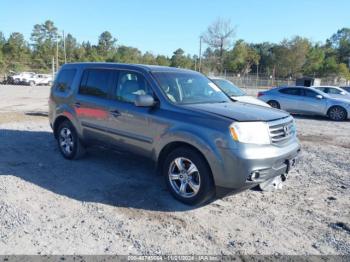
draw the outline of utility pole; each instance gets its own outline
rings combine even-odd
[[[201,72],[202,58],[202,36],[200,36],[199,52],[199,62],[198,71]]]
[[[64,62],[66,65],[67,61],[66,48],[65,34],[63,29],[62,36],[63,34],[63,41],[64,55]]]
[[[53,55],[52,57],[52,79],[54,79],[55,75],[55,60]]]

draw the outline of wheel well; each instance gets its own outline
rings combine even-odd
[[[273,102],[277,104],[279,109],[280,107],[280,103],[277,101],[273,99],[272,99],[268,101],[267,102],[268,105],[270,102]]]
[[[157,163],[157,169],[159,173],[161,170],[162,165],[164,162],[167,155],[174,150],[181,147],[185,147],[190,148],[197,152],[198,154],[202,156],[206,163],[209,169],[211,174],[212,174],[212,171],[208,162],[206,158],[202,152],[197,149],[197,148],[190,144],[185,142],[171,142],[163,148],[159,154],[158,160]]]
[[[347,112],[345,108],[341,106],[337,105],[334,105],[330,107],[327,112],[327,116],[329,116],[329,113],[332,108],[336,108],[336,107],[340,108],[345,111],[345,113],[347,118]]]
[[[57,138],[57,130],[58,128],[61,124],[62,123],[67,120],[68,121],[70,121],[69,118],[68,118],[64,116],[60,116],[57,118],[56,119],[54,123],[53,128],[55,138]]]

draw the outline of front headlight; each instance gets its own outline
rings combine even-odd
[[[269,128],[268,124],[264,122],[236,122],[230,125],[230,132],[232,137],[235,141],[243,143],[258,144],[269,144],[271,143],[270,139]]]

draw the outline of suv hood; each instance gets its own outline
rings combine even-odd
[[[288,113],[277,109],[256,105],[238,102],[227,102],[225,103],[212,103],[196,104],[184,105],[184,107],[192,109],[196,111],[202,111],[213,114],[228,118],[232,120],[240,121],[242,122],[247,121],[270,121],[288,117],[289,115]]]
[[[268,104],[254,97],[245,95],[243,96],[232,96],[231,98],[234,100],[241,102],[252,104],[268,107],[271,107]]]

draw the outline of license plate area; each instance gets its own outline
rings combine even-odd
[[[294,158],[288,159],[285,161],[285,163],[287,166],[286,173],[290,173],[288,172],[295,167],[297,163],[297,159],[295,156]]]

